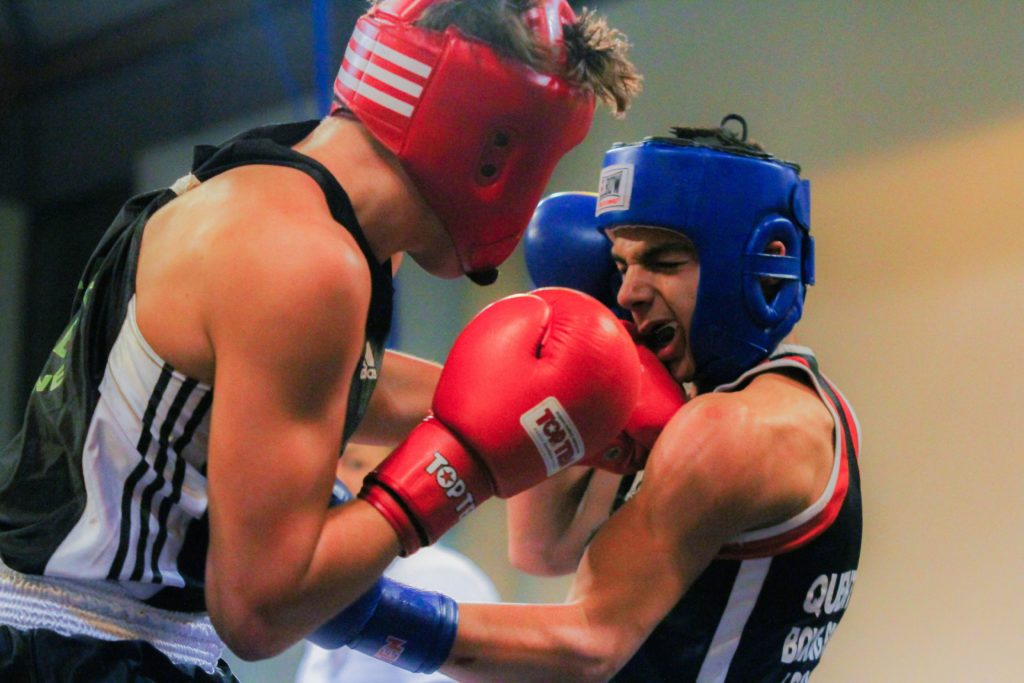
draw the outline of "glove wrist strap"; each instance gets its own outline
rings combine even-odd
[[[345,646],[414,673],[431,673],[437,670],[447,658],[454,644],[458,620],[458,604],[451,598],[438,592],[418,589],[382,577],[359,599],[308,636],[307,640],[323,648],[334,649]]]

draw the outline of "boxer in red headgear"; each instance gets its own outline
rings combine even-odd
[[[508,257],[518,243],[557,161],[585,137],[594,111],[593,90],[569,79],[565,71],[567,59],[563,27],[577,25],[567,2],[543,2],[525,12],[526,28],[537,38],[530,60],[541,64],[518,63],[449,25],[444,31],[432,30],[425,15],[438,4],[416,0],[385,0],[358,21],[335,84],[335,109],[348,108],[397,159],[452,238],[462,269],[475,279],[492,280],[495,268]],[[547,67],[541,75],[535,67]]]
[[[89,261],[71,319],[30,398],[22,431],[0,456],[0,680],[20,680],[30,661],[41,680],[232,680],[219,656],[225,643],[247,660],[271,656],[315,631],[317,642],[379,652],[406,668],[429,671],[445,659],[453,637],[454,603],[378,579],[393,557],[432,542],[490,495],[509,496],[598,450],[622,428],[634,401],[639,369],[633,345],[612,316],[590,297],[559,289],[502,300],[484,311],[458,339],[445,368],[383,349],[391,317],[392,271],[405,251],[432,274],[488,281],[515,246],[557,160],[586,134],[597,98],[622,112],[640,83],[618,35],[589,13],[577,18],[564,0],[390,0],[373,6],[358,22],[339,74],[334,112],[322,120],[249,130],[219,147],[199,147],[192,172],[170,188],[138,196],[127,203]],[[337,456],[347,441],[397,446],[357,499],[328,510]]]

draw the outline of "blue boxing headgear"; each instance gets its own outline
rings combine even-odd
[[[616,145],[606,153],[601,174],[596,222],[601,231],[627,226],[650,226],[681,232],[693,242],[700,264],[698,291],[688,340],[697,366],[695,380],[702,391],[732,380],[766,357],[790,331],[802,315],[806,287],[814,282],[813,240],[810,234],[810,182],[799,177],[799,166],[777,159],[746,140],[746,123],[733,114],[722,121],[737,120],[744,126],[742,139],[723,128],[708,130],[674,129],[677,138],[649,137],[637,143]],[[785,245],[785,256],[766,253],[766,247],[775,240]],[[762,284],[768,278],[779,284],[767,289]]]
[[[596,194],[585,192],[560,192],[548,196],[539,203],[528,225],[523,241],[526,266],[534,288],[554,286],[567,287],[587,293],[603,303],[620,317],[630,317],[616,304],[616,296],[622,279],[610,254],[611,244],[607,236],[595,227]]]

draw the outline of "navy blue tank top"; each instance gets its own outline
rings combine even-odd
[[[809,348],[783,345],[776,353],[735,382],[715,390],[734,391],[762,372],[791,372],[813,387],[834,418],[835,457],[832,475],[825,492],[810,508],[782,524],[742,535],[726,545],[613,680],[619,683],[806,683],[847,608],[856,577],[862,537],[862,513],[858,464],[859,430],[854,413],[843,396],[818,370],[817,362]],[[638,489],[643,474],[625,478],[616,501],[617,508]]]

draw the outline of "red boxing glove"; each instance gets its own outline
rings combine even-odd
[[[586,457],[581,464],[621,474],[629,474],[643,469],[647,456],[665,425],[686,402],[687,398],[680,384],[673,378],[651,350],[640,344],[636,346],[641,369],[638,399],[623,431],[611,443]],[[632,332],[632,324],[624,321],[623,326]]]
[[[493,494],[505,499],[576,463],[600,444],[607,444],[625,425],[637,402],[641,372],[635,344],[611,312],[587,294],[564,288],[546,288],[501,299],[479,313],[456,339],[443,370],[432,403],[433,415],[415,428],[401,445],[366,478],[360,497],[374,505],[395,529],[406,555],[437,539],[460,519]]]

